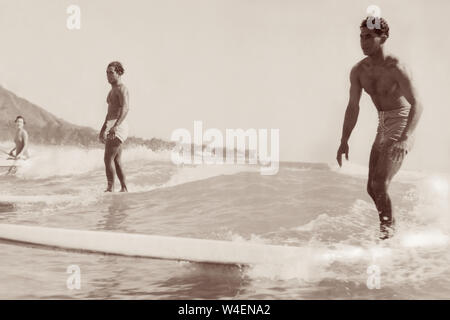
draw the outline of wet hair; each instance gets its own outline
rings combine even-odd
[[[108,68],[111,67],[113,67],[116,73],[120,75],[123,75],[124,73],[124,69],[122,65],[119,61],[114,61],[110,63],[109,62]]]
[[[384,18],[380,17],[380,18],[373,17],[369,16],[371,17],[366,17],[362,22],[360,26],[361,28],[365,27],[370,29],[368,25],[367,24],[369,20],[373,23],[371,28],[379,35],[386,35],[386,37],[389,37],[389,27],[387,22]],[[376,19],[379,19],[379,28],[377,24],[377,23]]]
[[[20,116],[17,116],[14,122],[16,123],[19,119],[22,119],[24,124],[25,124],[25,120],[23,116],[19,115]]]

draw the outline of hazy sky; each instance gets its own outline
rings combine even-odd
[[[386,1],[214,0],[170,0],[114,1],[108,0],[82,1],[42,0],[36,1],[0,0],[0,37],[1,41],[0,84],[21,96],[74,123],[100,128],[106,113],[106,98],[109,88],[105,75],[106,65],[113,60],[121,60],[126,70],[123,79],[130,91],[131,107],[129,118],[131,134],[147,138],[156,137],[168,139],[175,128],[186,128],[193,132],[193,120],[202,120],[205,128],[268,128],[280,128],[281,160],[316,161],[333,162],[339,142],[349,86],[348,74],[352,66],[363,57],[359,44],[359,25],[369,5],[376,4],[392,29],[385,48],[405,61],[412,72],[425,109],[417,131],[416,144],[406,163],[405,168],[449,171],[450,61],[450,47],[447,22],[450,2],[446,0],[420,1]],[[358,163],[367,164],[370,148],[375,135],[377,120],[376,110],[367,95],[363,94],[359,120],[350,140],[350,159]],[[73,3],[81,7],[81,30],[66,29],[67,7]]]

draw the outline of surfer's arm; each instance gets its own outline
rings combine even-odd
[[[395,74],[396,79],[404,96],[410,104],[411,106],[410,112],[408,117],[408,121],[402,135],[399,139],[399,141],[403,141],[408,139],[414,131],[422,114],[423,108],[422,104],[418,98],[417,92],[411,80],[411,78],[404,66],[398,65]]]
[[[350,87],[350,92],[349,101],[346,109],[342,133],[341,142],[347,143],[352,131],[356,124],[358,118],[359,112],[359,103],[362,91],[362,89],[357,72],[357,67],[355,66],[352,70],[350,74],[350,80],[351,84]]]
[[[99,135],[99,139],[101,143],[105,143],[106,138],[105,133],[107,125],[107,122],[108,114],[105,118],[105,120],[103,126],[101,128]]]
[[[23,147],[20,153],[16,154],[16,158],[21,158],[19,157],[23,154],[27,154],[28,142],[28,135],[26,131],[23,131],[21,134],[23,141]]]
[[[348,144],[348,140],[356,124],[358,118],[359,112],[359,103],[362,91],[362,87],[359,80],[357,65],[351,70],[350,75],[350,90],[349,101],[346,109],[345,114],[344,122],[342,131],[341,142],[337,154],[337,161],[340,167],[342,164],[342,154],[346,154],[346,158],[348,161],[348,155],[349,149]]]
[[[125,86],[121,86],[117,92],[119,100],[119,115],[117,120],[111,129],[114,133],[116,127],[121,126],[119,125],[123,122],[127,115],[129,110],[129,98],[128,91]]]
[[[100,131],[101,134],[105,131],[107,126],[108,114],[106,116],[103,124]]]
[[[411,105],[407,123],[398,141],[394,142],[392,146],[392,150],[391,159],[395,161],[401,161],[407,153],[410,148],[410,144],[408,140],[412,135],[417,125],[423,110],[422,103],[419,101],[417,93],[412,83],[410,76],[404,66],[397,64],[394,75],[405,98]]]

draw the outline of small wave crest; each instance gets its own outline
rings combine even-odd
[[[416,182],[411,190],[405,193],[402,200],[410,203],[410,208],[399,207],[399,200],[395,209],[397,219],[397,229],[394,238],[382,241],[378,239],[378,216],[374,205],[370,200],[356,199],[347,211],[337,212],[330,211],[319,214],[313,219],[305,224],[265,235],[252,236],[246,240],[234,233],[226,237],[233,241],[269,244],[286,244],[309,249],[310,254],[299,257],[293,260],[287,256],[284,260],[282,253],[274,259],[274,263],[261,264],[249,267],[245,272],[251,279],[266,278],[276,281],[294,279],[304,283],[308,283],[346,281],[352,281],[361,285],[361,290],[367,290],[366,283],[372,270],[380,270],[382,277],[382,286],[403,286],[411,288],[419,288],[425,283],[431,283],[447,272],[450,261],[449,247],[450,243],[448,181],[448,177],[434,174]]]
[[[368,175],[368,171],[369,169],[367,165],[363,165],[359,164],[349,161],[345,161],[341,167],[334,163],[327,163],[330,170],[339,174],[355,177],[362,178],[366,178]],[[429,173],[417,171],[410,170],[406,170],[402,169],[396,175],[394,179],[402,182],[415,182],[421,179],[423,179],[430,175]]]
[[[99,148],[84,148],[69,146],[33,146],[31,153],[31,158],[27,160],[28,164],[18,169],[16,176],[27,179],[39,179],[57,176],[74,175],[84,174],[97,169],[101,169],[104,165],[104,150]],[[125,149],[123,156],[123,161],[129,162],[138,161],[170,161],[170,155],[169,151],[155,152],[143,146],[133,146]]]

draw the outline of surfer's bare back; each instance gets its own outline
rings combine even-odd
[[[346,110],[340,146],[337,152],[337,161],[340,167],[342,163],[342,154],[345,154],[347,161],[349,151],[348,140],[357,121],[359,110],[359,105],[362,89],[369,94],[378,111],[379,123],[375,140],[370,154],[367,190],[374,202],[379,213],[381,239],[386,239],[393,234],[395,223],[392,211],[392,206],[388,191],[391,180],[401,167],[404,158],[412,146],[412,136],[422,112],[422,106],[418,98],[410,77],[403,66],[397,58],[384,53],[384,44],[389,36],[389,26],[383,18],[375,18],[371,17],[363,20],[361,25],[360,42],[363,53],[367,56],[353,67],[350,73],[350,80],[351,84],[349,102]]]

